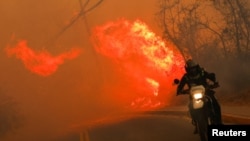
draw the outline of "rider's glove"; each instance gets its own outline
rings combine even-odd
[[[219,87],[219,85],[220,87],[219,82],[214,82],[214,87]]]

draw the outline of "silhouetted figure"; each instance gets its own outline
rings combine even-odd
[[[215,87],[219,87],[219,84],[216,80],[216,78],[215,73],[210,73],[208,72],[198,64],[196,62],[191,59],[190,59],[186,61],[185,68],[186,72],[182,77],[177,88],[177,95],[179,95],[183,93],[184,92],[182,92],[185,85],[187,85],[189,89],[190,89],[192,85],[202,85],[206,88],[206,95],[207,95],[211,98],[213,102],[212,102],[214,109],[215,115],[214,120],[215,124],[222,124],[221,115],[221,109],[219,104],[217,100],[214,95],[215,93],[215,91],[214,90],[207,88],[211,85],[213,85]],[[195,128],[194,133],[197,133],[196,121],[194,120],[192,110],[189,109],[193,108],[191,102],[188,107],[191,115],[193,125],[195,125]]]

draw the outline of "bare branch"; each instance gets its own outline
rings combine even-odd
[[[48,43],[52,43],[56,41],[54,40],[56,40],[68,29],[74,24],[75,24],[78,19],[79,21],[79,18],[83,16],[95,8],[103,2],[103,0],[100,0],[92,6],[86,10],[85,9],[86,5],[87,6],[89,2],[89,0],[86,1],[84,5],[82,5],[82,1],[80,0],[79,1],[81,9],[80,11],[77,15],[77,16],[72,19],[71,22],[70,22],[55,35],[52,39],[48,41]]]

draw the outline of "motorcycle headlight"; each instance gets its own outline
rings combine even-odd
[[[201,99],[203,96],[203,94],[201,93],[195,93],[193,96],[194,99]]]
[[[196,86],[192,86],[190,91],[193,99],[198,100],[202,99],[205,93],[205,89],[203,85],[198,85]]]

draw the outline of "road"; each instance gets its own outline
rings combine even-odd
[[[127,117],[125,116],[116,117],[93,124],[95,126],[90,126],[85,130],[78,130],[82,132],[71,133],[64,136],[59,139],[52,141],[154,141],[152,140],[161,141],[181,141],[185,140],[190,141],[199,141],[198,135],[193,135],[193,127],[188,116],[186,107],[172,107],[167,109],[158,111],[151,111],[145,112],[141,114],[131,115]],[[250,119],[241,117],[238,115],[246,114],[248,111],[248,107],[245,112],[241,112],[243,107],[240,107],[241,110],[237,109],[229,110],[222,109],[228,114],[224,115],[223,113],[223,118],[224,124],[235,123],[250,123]],[[235,117],[235,112],[237,112],[236,115]]]
[[[182,141],[186,140],[191,141],[199,141],[198,135],[196,135],[192,134],[193,130],[193,127],[190,122],[183,118],[171,116],[140,116],[142,117],[138,117],[126,121],[110,125],[108,125],[90,130],[89,135],[89,137],[90,141]]]
[[[68,135],[56,141],[155,141],[181,141],[186,140],[191,141],[199,141],[198,135],[193,135],[193,127],[189,119],[179,116],[175,116],[169,115],[171,116],[149,115],[140,115],[133,118],[117,122],[102,125],[89,128],[87,133],[83,134],[74,134]]]

